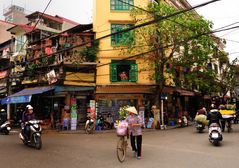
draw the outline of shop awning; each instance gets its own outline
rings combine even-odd
[[[5,104],[18,103],[26,103],[31,101],[31,99],[32,95],[36,94],[40,94],[54,89],[56,87],[52,86],[43,86],[45,87],[41,87],[27,88],[22,90],[5,98],[1,100],[1,104]]]
[[[210,99],[212,98],[208,95],[204,95],[203,98],[206,99]]]
[[[55,93],[62,92],[71,92],[75,91],[73,92],[80,91],[85,91],[94,90],[94,87],[89,87],[81,86],[83,87],[75,86],[56,86],[54,91]]]
[[[181,94],[179,95],[186,96],[195,96],[195,93],[192,91],[185,90],[181,89],[177,89],[175,90]]]

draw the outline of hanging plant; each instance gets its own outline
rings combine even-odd
[[[28,67],[29,76],[34,76],[35,75],[35,71],[37,67],[38,69],[38,64],[29,64]]]

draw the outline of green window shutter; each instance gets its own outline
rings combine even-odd
[[[110,78],[111,82],[117,82],[117,64],[110,64]]]
[[[130,76],[129,81],[132,82],[136,82],[138,79],[138,68],[137,64],[131,64],[130,67]]]
[[[132,31],[120,33],[112,35],[111,38],[111,45],[115,46],[116,45],[126,45],[133,44],[135,38],[135,34],[133,30],[130,30]],[[134,26],[130,24],[111,24],[111,33],[119,32],[120,31],[128,28]]]
[[[134,4],[134,0],[110,0],[111,4],[110,2],[110,9],[113,10],[128,10],[132,9]]]

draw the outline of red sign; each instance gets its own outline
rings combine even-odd
[[[0,72],[0,79],[4,78],[8,75],[8,71],[7,70],[5,71]]]

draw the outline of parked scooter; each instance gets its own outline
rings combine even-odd
[[[22,128],[22,132],[19,133],[19,137],[23,142],[25,145],[34,147],[39,150],[42,148],[42,144],[41,135],[42,127],[41,129],[40,123],[42,123],[42,121],[40,120],[32,120],[28,121],[25,125],[29,125],[30,127],[30,136],[28,141],[27,141],[23,132],[24,132],[24,128]]]
[[[218,146],[223,139],[223,138],[220,126],[216,123],[212,123],[209,127],[209,140],[213,145]]]
[[[10,121],[5,121],[4,123],[0,125],[0,133],[7,135],[9,135],[11,129],[10,125]],[[2,123],[1,120],[0,118],[0,123]]]
[[[186,116],[184,114],[183,116],[178,118],[178,126],[180,127],[184,127],[188,126],[188,121]]]
[[[196,121],[196,128],[199,133],[202,133],[205,128],[205,126],[202,122]]]
[[[93,119],[89,117],[88,118],[85,125],[85,132],[88,134],[90,134],[94,132],[95,128],[95,124]]]

